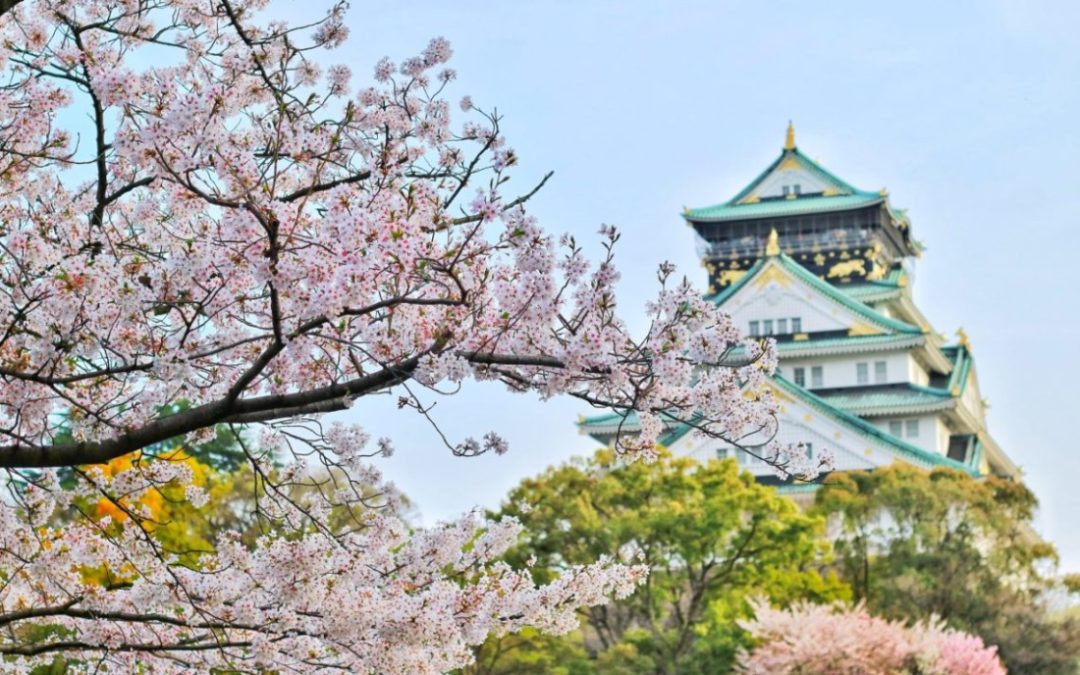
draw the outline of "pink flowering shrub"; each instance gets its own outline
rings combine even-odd
[[[601,229],[602,256],[591,262],[574,238],[548,235],[524,207],[546,178],[511,195],[504,192],[518,157],[500,132],[500,118],[466,97],[454,107],[444,94],[456,76],[443,38],[401,63],[379,60],[370,83],[357,82],[349,65],[321,66],[311,54],[347,43],[343,3],[303,28],[265,19],[266,0],[41,0],[21,4],[4,17],[0,39],[0,456],[8,492],[0,502],[0,650],[6,670],[23,673],[62,654],[71,670],[122,672],[299,672],[440,673],[465,664],[486,636],[531,627],[557,632],[573,628],[575,608],[631,592],[645,570],[605,560],[570,569],[548,586],[536,587],[528,573],[493,561],[516,539],[519,525],[470,517],[414,533],[402,523],[395,493],[368,463],[394,446],[357,425],[323,424],[321,415],[356,407],[365,396],[395,391],[402,413],[432,420],[430,399],[474,380],[500,380],[510,391],[563,396],[637,415],[640,433],[621,440],[620,450],[649,457],[666,423],[688,420],[704,434],[732,439],[775,426],[776,401],[753,393],[776,363],[772,344],[744,341],[730,319],[663,264],[643,335],[630,335],[616,301],[615,228]],[[251,545],[224,531],[212,550],[180,550],[154,537],[154,494],[184,495],[195,507],[206,502],[190,466],[158,451],[171,439],[207,440],[217,428],[259,425],[258,444],[243,447],[266,531]],[[474,437],[446,440],[451,451],[466,456],[507,450],[496,430],[480,429]],[[106,500],[100,521],[87,513],[58,528],[53,514]],[[101,466],[136,451],[139,457],[106,471]],[[781,448],[764,453],[790,465]]]
[[[748,675],[808,675],[829,674],[842,675],[1002,675],[1006,672],[996,654],[996,648],[985,646],[980,638],[946,628],[937,621],[912,626],[871,616],[861,604],[853,608],[838,604],[826,605],[798,604],[788,610],[775,609],[760,601],[754,604],[755,619],[739,623],[760,643],[753,651],[739,654],[738,672]]]
[[[979,637],[956,631],[934,629],[932,639],[934,643],[936,658],[931,672],[946,675],[996,675],[1006,672],[996,653],[996,647],[987,647]]]

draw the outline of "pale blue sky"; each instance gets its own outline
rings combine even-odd
[[[799,148],[863,190],[888,186],[894,205],[909,208],[915,234],[929,249],[917,266],[916,299],[938,331],[951,335],[961,325],[971,337],[984,395],[991,399],[990,429],[1025,470],[1042,503],[1039,529],[1060,547],[1067,568],[1080,572],[1080,451],[1076,441],[1080,327],[1078,232],[1080,197],[1080,48],[1074,31],[1080,20],[1078,3],[992,2],[819,3],[777,2],[354,2],[349,19],[353,37],[332,59],[350,63],[362,83],[379,57],[404,58],[421,49],[432,35],[451,39],[459,78],[454,95],[468,93],[483,107],[498,106],[508,138],[524,159],[514,181],[523,192],[548,169],[556,175],[531,206],[549,231],[571,231],[599,251],[594,233],[602,222],[622,228],[623,311],[635,315],[653,289],[653,269],[666,258],[704,287],[691,233],[679,216],[681,208],[728,199],[777,155],[789,117],[796,122]],[[512,442],[510,455],[466,460],[452,457],[420,418],[394,410],[390,398],[360,402],[348,416],[365,424],[373,435],[395,437],[399,453],[381,466],[414,500],[428,523],[477,506],[493,506],[521,478],[594,446],[572,424],[583,407],[569,400],[542,403],[486,385],[438,404],[434,413],[456,436],[496,429]]]

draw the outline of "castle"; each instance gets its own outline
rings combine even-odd
[[[979,476],[990,474],[1019,479],[1019,470],[993,438],[986,425],[987,404],[980,394],[975,362],[963,330],[953,345],[933,329],[912,300],[913,263],[922,250],[905,211],[893,206],[886,190],[868,192],[851,186],[803,154],[797,146],[791,124],[780,156],[733,198],[715,205],[683,210],[683,219],[697,232],[702,263],[709,273],[709,298],[730,314],[744,333],[776,340],[780,367],[768,385],[780,403],[778,441],[804,444],[809,453],[829,451],[836,471],[870,469],[899,461],[925,468],[949,466]],[[688,425],[671,423],[660,440],[675,454],[707,458],[735,455],[744,469],[792,494],[813,492],[817,485],[776,479],[773,468],[754,455],[714,439],[692,434]],[[579,419],[579,429],[603,444],[611,443],[618,428],[633,430],[632,420],[609,414]]]

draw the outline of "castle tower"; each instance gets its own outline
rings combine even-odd
[[[858,189],[837,177],[801,153],[795,142],[794,127],[789,123],[785,145],[779,156],[753,181],[728,201],[710,206],[684,210],[683,217],[698,233],[702,260],[709,272],[710,292],[717,292],[739,278],[762,256],[769,233],[776,230],[782,243],[782,250],[811,272],[833,283],[880,279],[901,266],[903,259],[920,255],[920,245],[910,237],[910,224],[904,211],[891,207],[887,191],[870,192]]]
[[[890,204],[887,191],[867,192],[853,187],[800,153],[790,123],[781,155],[753,181],[730,200],[711,206],[684,210],[683,217],[699,235],[702,258],[709,275],[709,297],[731,315],[745,334],[776,340],[780,366],[769,386],[781,404],[779,441],[805,444],[815,451],[827,450],[834,458],[836,470],[870,469],[899,461],[926,468],[949,466],[977,475],[993,474],[1018,479],[1020,471],[990,434],[969,341],[961,330],[952,344],[934,330],[913,301],[911,278],[912,258],[921,254],[907,215]],[[776,482],[771,466],[716,439],[700,438],[684,425],[672,424],[661,440],[675,453],[707,458],[733,455],[763,482]],[[634,421],[613,413],[581,419],[580,429],[602,443],[610,443],[621,422],[623,431],[634,429]],[[813,486],[787,484],[786,491],[812,490]]]

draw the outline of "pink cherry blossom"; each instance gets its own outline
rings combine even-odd
[[[996,648],[985,646],[981,638],[945,628],[941,622],[934,620],[909,626],[870,615],[862,605],[851,608],[841,604],[817,605],[802,602],[786,610],[771,608],[764,600],[753,603],[755,619],[739,623],[759,644],[752,651],[740,653],[737,671],[748,675],[778,675],[804,673],[848,673],[864,675],[1004,675],[1006,671],[996,655]]]
[[[473,380],[499,380],[509,391],[571,396],[594,406],[640,415],[641,432],[620,441],[619,450],[648,457],[670,420],[690,421],[701,433],[733,440],[775,425],[776,401],[753,394],[776,364],[773,345],[744,340],[731,321],[665,264],[643,335],[630,334],[615,296],[617,229],[605,225],[594,257],[570,237],[551,236],[525,209],[546,176],[518,195],[501,192],[518,160],[502,135],[499,117],[463,98],[459,120],[442,94],[450,44],[436,38],[418,55],[375,65],[373,83],[349,95],[349,68],[311,62],[308,50],[344,45],[343,3],[312,24],[296,28],[265,18],[266,0],[173,0],[166,5],[119,0],[41,0],[20,5],[5,17],[0,53],[4,76],[0,95],[0,297],[5,322],[0,343],[0,463],[8,472],[8,495],[0,503],[0,646],[6,669],[24,673],[62,653],[90,671],[99,663],[116,672],[298,671],[376,673],[443,672],[466,664],[486,636],[532,627],[557,633],[575,628],[575,609],[631,592],[646,571],[605,560],[570,570],[545,587],[497,560],[519,532],[514,522],[490,523],[475,515],[416,532],[401,517],[402,497],[367,461],[392,452],[393,444],[356,426],[323,425],[322,415],[351,408],[366,396],[398,390],[404,414],[439,423],[423,399],[430,389],[445,394]],[[266,531],[250,543],[227,531],[196,560],[153,539],[153,498],[165,490],[201,505],[207,497],[190,466],[160,450],[172,438],[204,443],[220,428],[257,427],[243,447]],[[478,438],[446,439],[458,454],[506,453],[506,442],[494,430]],[[83,500],[104,500],[103,514],[78,514],[62,528],[50,524]],[[30,645],[12,638],[44,625],[60,630]],[[85,578],[85,569],[108,570],[124,582],[107,586]],[[100,468],[124,456],[137,458],[120,470]],[[59,480],[58,467],[67,467],[75,485]]]

